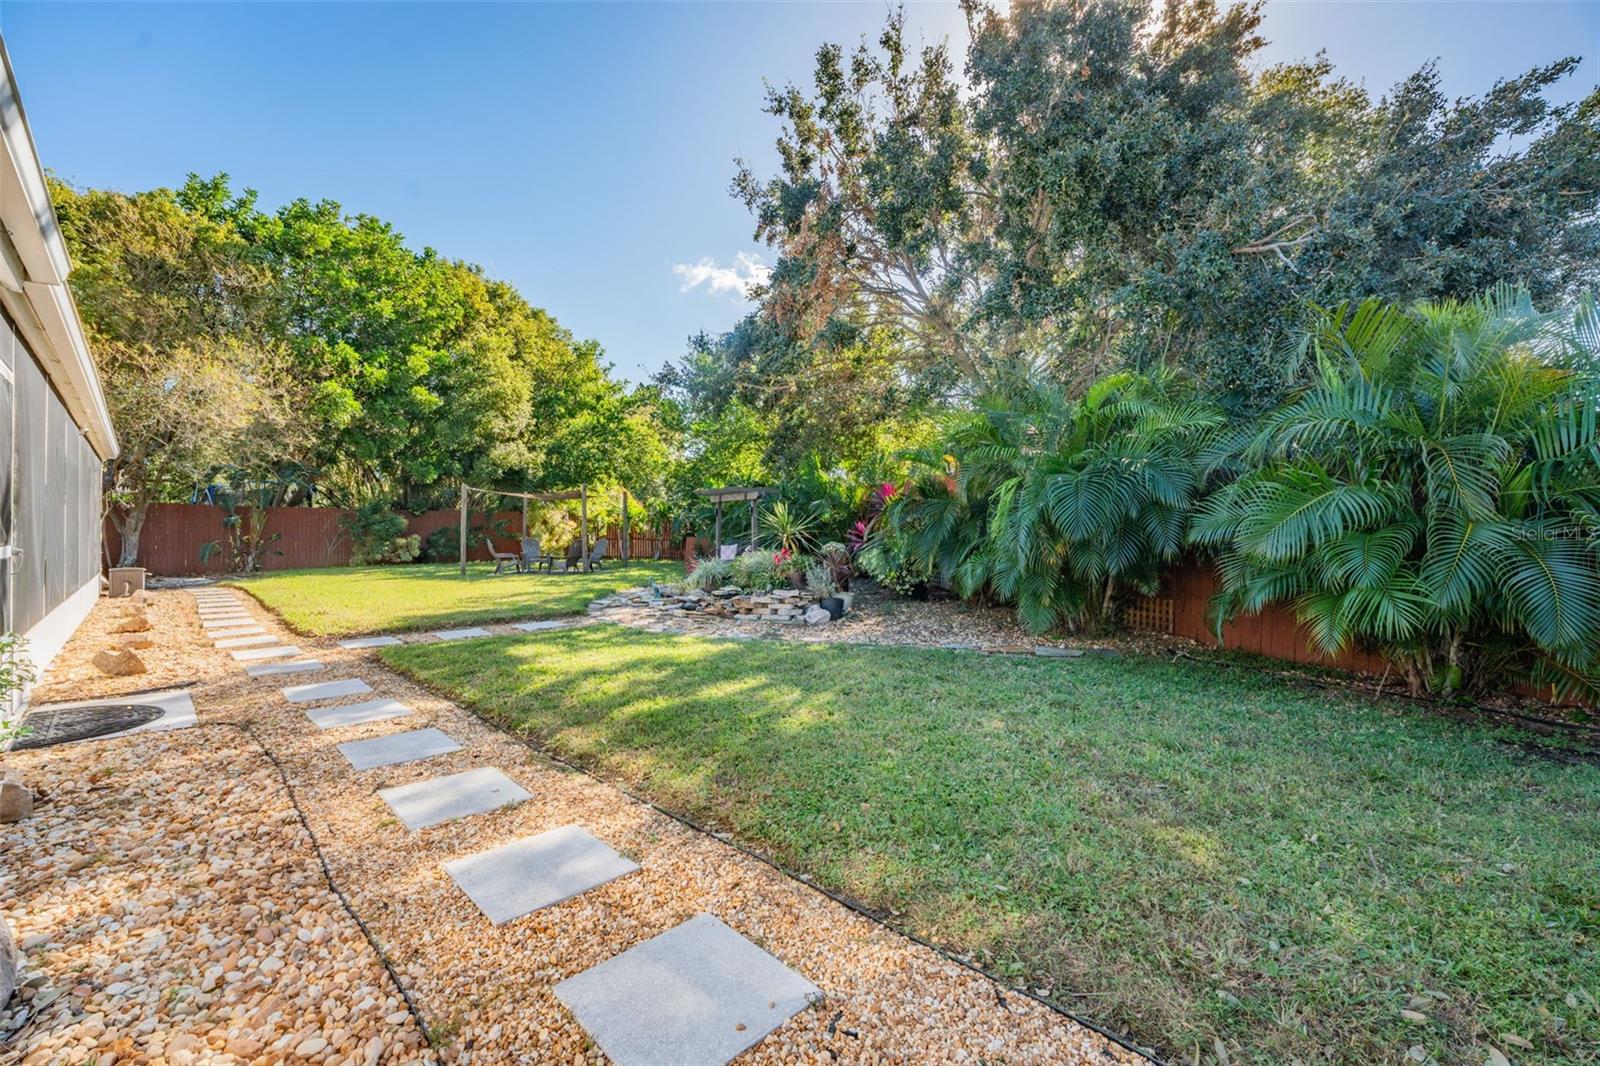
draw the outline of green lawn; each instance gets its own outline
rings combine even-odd
[[[1514,736],[1408,708],[1293,686],[1234,665],[1137,659],[1049,661],[931,650],[703,640],[602,626],[533,636],[384,649],[386,661],[605,775],[628,782],[663,804],[724,828],[827,885],[891,913],[891,922],[953,948],[1177,1059],[1224,1041],[1234,1062],[1401,1062],[1417,1046],[1441,1062],[1484,1063],[1491,1043],[1516,1062],[1589,1063],[1600,1048],[1600,768],[1529,755]]]
[[[682,563],[668,561],[642,561],[589,573],[494,574],[491,564],[470,563],[468,577],[461,577],[456,563],[286,570],[234,581],[282,617],[296,631],[315,636],[336,636],[554,617],[581,614],[591,600],[616,590],[656,581],[682,580]]]

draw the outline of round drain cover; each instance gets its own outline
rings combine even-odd
[[[90,706],[70,706],[58,708],[41,708],[24,716],[22,724],[30,731],[13,743],[12,750],[35,749],[108,735],[149,723],[161,717],[166,712],[159,706],[131,704],[103,704]]]

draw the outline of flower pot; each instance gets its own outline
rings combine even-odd
[[[845,612],[845,603],[838,595],[821,599],[820,604],[823,609],[827,610],[832,620],[838,620]]]

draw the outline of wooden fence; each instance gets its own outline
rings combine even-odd
[[[226,509],[206,504],[155,504],[149,508],[140,538],[137,564],[158,575],[185,576],[222,573],[228,566]],[[269,571],[295,568],[341,566],[350,563],[351,542],[342,520],[351,512],[330,508],[276,507],[267,509],[266,535],[274,538],[261,555],[261,569]],[[631,558],[680,558],[681,547],[664,530],[630,530]],[[437,510],[407,516],[407,534],[416,534],[423,540],[439,529],[457,530],[459,519],[457,510]],[[489,528],[507,531],[510,536],[494,536],[496,550],[518,552],[522,513],[518,510],[495,512]],[[491,558],[483,540],[484,512],[470,511],[469,560],[481,561]],[[120,556],[122,538],[108,519],[105,532],[108,557],[114,560]],[[620,529],[592,530],[591,536],[608,538],[608,556],[616,559],[620,550]],[[215,543],[220,547],[202,561],[205,545]]]

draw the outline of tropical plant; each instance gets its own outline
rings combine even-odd
[[[912,489],[889,507],[887,519],[908,541],[910,552],[932,572],[948,575],[961,595],[989,594],[1016,605],[1020,620],[1033,631],[1109,622],[1120,593],[1154,594],[1163,565],[1175,559],[1185,546],[1189,511],[1204,481],[1199,452],[1224,428],[1224,416],[1213,403],[1195,397],[1187,383],[1173,374],[1118,373],[1101,378],[1076,400],[1052,383],[1028,375],[981,399],[976,411],[952,419],[943,448],[914,455],[919,475]],[[861,561],[870,571],[879,561],[864,551]]]
[[[1331,653],[1355,644],[1377,649],[1405,671],[1411,691],[1449,693],[1512,668],[1569,694],[1600,691],[1600,440],[1596,429],[1600,390],[1600,318],[1591,299],[1575,314],[1538,314],[1525,293],[1502,287],[1471,301],[1433,301],[1406,308],[1375,301],[1320,312],[1305,341],[1321,372],[1315,382],[1268,415],[1240,455],[1244,473],[1206,500],[1195,520],[1192,539],[1216,552],[1224,584],[1215,606],[1218,621],[1274,603],[1290,604],[1321,649]]]
[[[793,508],[785,501],[779,500],[761,515],[760,522],[763,529],[776,540],[780,548],[795,556],[811,547],[813,535],[818,524],[818,513],[815,509],[804,511]]]
[[[842,543],[834,541],[823,544],[819,550],[819,560],[829,568],[831,581],[836,589],[848,591],[849,583],[855,572],[854,558],[848,547]]]

